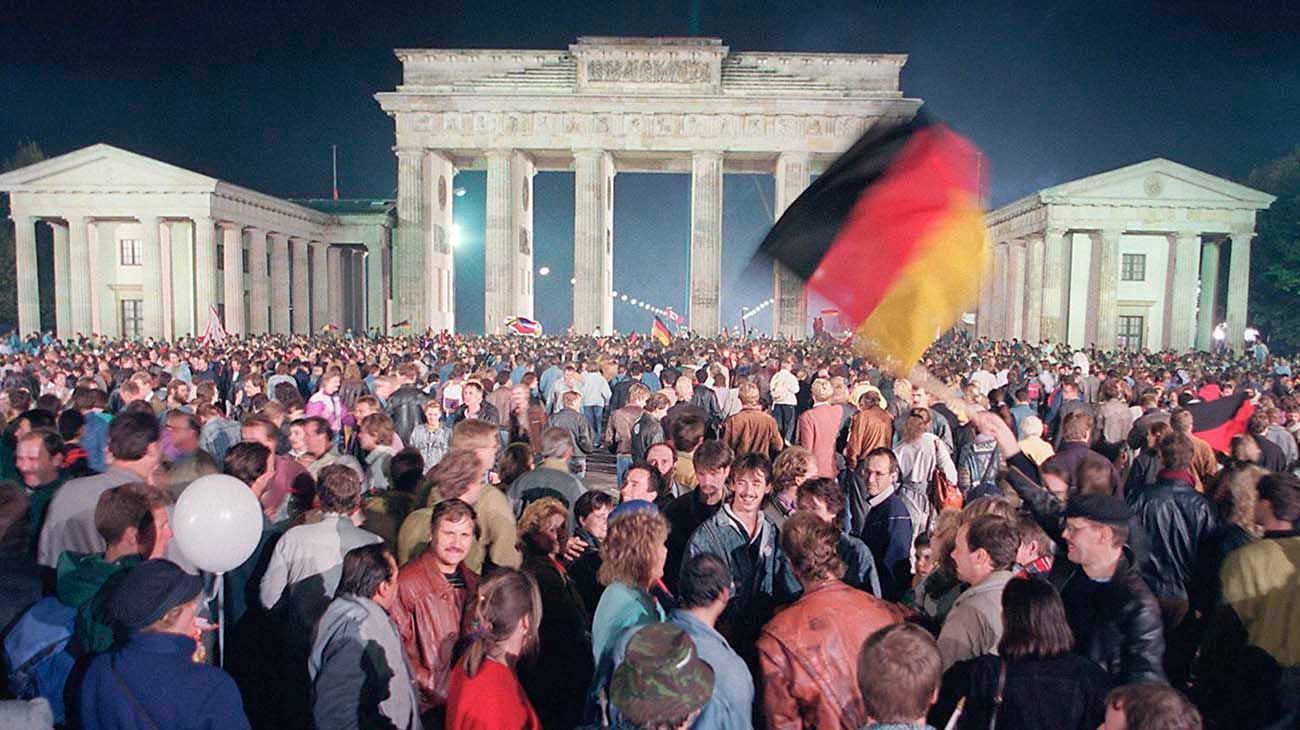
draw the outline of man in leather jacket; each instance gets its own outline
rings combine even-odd
[[[424,422],[423,404],[430,398],[415,385],[419,372],[418,367],[409,361],[398,368],[398,376],[401,382],[400,387],[389,397],[386,410],[394,423],[396,431],[403,444],[409,444],[412,432],[416,426]]]

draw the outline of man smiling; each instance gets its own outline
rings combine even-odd
[[[731,469],[728,485],[732,493],[731,500],[696,530],[687,547],[686,558],[703,553],[715,554],[727,561],[733,577],[734,587],[731,598],[718,623],[718,629],[732,644],[744,651],[753,647],[759,630],[771,617],[776,606],[791,601],[800,591],[779,543],[778,530],[774,522],[762,512],[763,501],[771,489],[771,464],[761,454],[748,454],[735,462]]]

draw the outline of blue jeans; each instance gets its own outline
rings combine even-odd
[[[626,473],[633,462],[633,457],[629,454],[618,454],[616,460],[616,486],[621,488],[624,482],[624,478]]]
[[[602,423],[604,411],[604,406],[583,406],[583,412],[592,430],[593,438],[598,444],[602,436]]]

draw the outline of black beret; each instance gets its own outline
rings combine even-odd
[[[1122,499],[1111,495],[1092,493],[1072,495],[1067,503],[1066,512],[1066,518],[1082,518],[1105,524],[1118,525],[1126,525],[1131,518],[1133,514],[1128,504]]]

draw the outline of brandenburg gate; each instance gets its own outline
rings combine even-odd
[[[719,332],[724,173],[774,174],[776,216],[804,190],[812,178],[875,122],[911,119],[922,102],[902,96],[898,80],[907,56],[898,54],[734,53],[718,39],[582,37],[565,51],[404,49],[395,52],[403,65],[402,85],[375,98],[395,123],[398,166],[398,226],[393,248],[393,321],[409,320],[414,328],[455,329],[451,236],[454,174],[458,170],[487,170],[485,332],[498,331],[505,317],[533,315],[533,176],[539,171],[573,171],[575,180],[574,328],[577,333],[613,330],[613,177],[619,172],[691,173],[689,329],[700,335]],[[774,334],[804,336],[807,326],[806,295],[796,278],[779,269],[774,274]]]

